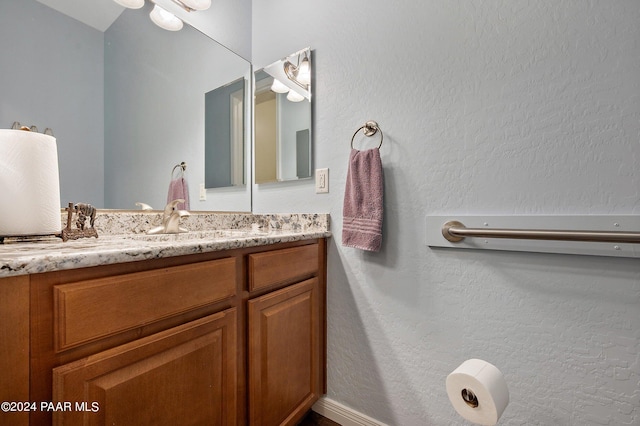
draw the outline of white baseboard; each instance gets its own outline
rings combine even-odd
[[[333,421],[338,423],[342,426],[386,426],[385,424],[352,409],[326,397],[322,397],[312,407],[313,411]]]

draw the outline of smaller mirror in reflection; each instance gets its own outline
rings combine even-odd
[[[241,78],[228,84],[205,93],[205,188],[217,188],[244,185],[244,105],[245,79]]]
[[[306,48],[272,64],[255,73],[255,114],[254,118],[255,132],[255,183],[259,184],[263,183],[287,181],[310,178],[312,170],[311,99],[311,49]]]

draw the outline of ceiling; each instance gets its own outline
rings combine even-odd
[[[123,12],[124,8],[116,3],[112,0],[36,0],[47,6],[86,24],[102,32],[104,32],[118,17]]]

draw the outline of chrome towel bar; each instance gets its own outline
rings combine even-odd
[[[442,227],[442,234],[445,239],[451,242],[459,242],[468,237],[487,238],[516,239],[541,240],[568,241],[599,242],[622,243],[640,243],[640,232],[624,232],[602,231],[574,230],[543,230],[475,228],[467,228],[461,222],[455,221],[448,221]]]

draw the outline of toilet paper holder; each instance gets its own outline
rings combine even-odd
[[[473,408],[477,408],[479,404],[478,399],[474,392],[471,389],[465,388],[461,391],[462,400],[463,399],[467,405]]]

